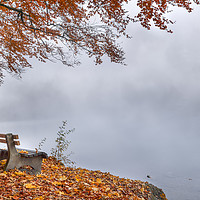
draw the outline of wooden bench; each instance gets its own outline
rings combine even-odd
[[[15,140],[19,139],[19,137],[18,135],[14,135],[10,133],[8,134],[0,134],[0,143],[7,143],[7,150],[1,149],[0,150],[0,160],[8,159],[5,165],[4,170],[14,169],[15,168],[20,169],[20,170],[29,172],[31,174],[40,174],[41,172],[41,166],[43,158],[47,158],[48,157],[46,153],[44,152],[38,152],[30,150],[24,149],[23,150],[29,153],[22,153],[18,152],[15,146],[16,145],[20,145],[20,142]],[[32,168],[28,170],[22,167],[29,166]]]

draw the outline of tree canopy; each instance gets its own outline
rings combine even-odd
[[[193,3],[200,4],[199,0],[137,0],[137,5],[140,11],[134,16],[130,16],[127,10],[127,6],[124,6],[131,0],[40,0],[0,0],[0,79],[2,80],[4,70],[15,74],[20,75],[23,70],[31,65],[27,59],[35,57],[42,62],[53,59],[59,60],[64,64],[71,66],[78,64],[77,55],[80,51],[84,51],[89,57],[93,57],[96,64],[102,63],[102,58],[105,54],[110,58],[111,62],[119,63],[123,63],[124,57],[124,52],[121,46],[117,43],[117,39],[121,36],[129,37],[125,30],[130,22],[135,22],[139,23],[148,30],[153,24],[163,30],[171,32],[168,28],[168,24],[174,24],[171,20],[166,18],[166,13],[174,6],[182,7],[191,12]]]

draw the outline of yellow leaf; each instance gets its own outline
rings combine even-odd
[[[61,181],[64,181],[68,179],[66,176],[62,176],[58,179]]]
[[[40,178],[46,178],[46,175],[42,174],[37,174],[36,176]]]
[[[28,189],[32,189],[36,188],[36,186],[31,184],[25,184],[25,187]]]
[[[112,197],[113,195],[110,193],[108,193],[108,197]]]
[[[97,183],[101,183],[101,179],[99,178],[97,178],[96,181]]]
[[[54,181],[56,182],[51,183],[54,185],[62,185],[62,182]]]
[[[15,172],[15,174],[21,176],[21,175],[25,175],[25,172],[24,172],[18,171],[20,172]]]
[[[28,151],[22,150],[21,151],[17,150],[20,154],[21,153],[28,154]]]
[[[1,160],[0,163],[1,165],[5,165],[6,164],[6,160]]]
[[[39,197],[34,198],[34,200],[43,200],[45,199],[41,196]]]
[[[60,168],[56,166],[52,166],[53,169],[58,169]]]
[[[77,182],[81,181],[81,178],[80,180],[78,176],[75,177],[75,178]]]
[[[54,192],[60,195],[65,195],[65,193],[61,191],[56,191]]]

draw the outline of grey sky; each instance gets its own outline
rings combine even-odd
[[[200,15],[199,7],[191,15],[180,10],[176,13],[169,14],[177,21],[175,25],[170,27],[175,31],[172,35],[154,28],[150,32],[135,24],[131,25],[127,31],[134,37],[130,40],[123,40],[122,44],[125,50],[127,67],[113,64],[106,60],[101,66],[94,66],[92,60],[82,57],[82,63],[80,67],[69,68],[58,63],[54,64],[49,62],[45,64],[33,61],[33,69],[27,70],[20,81],[7,75],[5,82],[0,88],[0,120],[1,132],[15,132],[20,134],[23,146],[32,148],[36,147],[41,139],[49,137],[43,149],[49,152],[61,121],[67,119],[70,127],[77,129],[71,136],[72,143],[71,149],[74,153],[73,158],[79,166],[91,169],[98,169],[110,172],[117,175],[134,179],[145,179],[146,173],[150,173],[154,175],[179,172],[184,173],[186,177],[192,176],[192,170],[200,170],[200,163],[197,159],[199,155],[200,105],[200,47],[199,43],[200,27],[199,23]],[[172,196],[172,191],[166,189]],[[163,183],[163,187],[168,187]]]

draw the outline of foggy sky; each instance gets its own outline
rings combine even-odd
[[[170,14],[172,19],[176,19],[176,24],[171,27],[175,33],[171,34],[153,28],[150,32],[136,24],[132,24],[127,31],[134,37],[130,40],[123,40],[122,44],[125,50],[127,67],[111,63],[107,60],[100,66],[94,66],[94,62],[83,55],[81,58],[82,64],[74,68],[65,67],[60,63],[53,63],[49,62],[45,64],[33,60],[33,69],[29,69],[23,74],[23,78],[19,80],[7,74],[3,84],[0,88],[0,122],[1,132],[11,132],[19,134],[24,147],[33,148],[37,146],[39,141],[45,137],[49,137],[43,150],[49,152],[59,126],[62,120],[68,120],[69,128],[76,128],[75,132],[71,134],[71,150],[75,153],[72,157],[79,166],[91,169],[99,169],[103,171],[109,171],[114,174],[124,177],[144,179],[143,171],[153,173],[159,168],[166,172],[172,170],[179,171],[181,166],[185,166],[181,170],[188,173],[187,177],[191,175],[190,170],[200,170],[200,163],[197,159],[199,150],[200,110],[200,47],[199,43],[200,27],[199,23],[200,15],[200,8],[196,9],[191,15],[181,10],[176,13]]]

